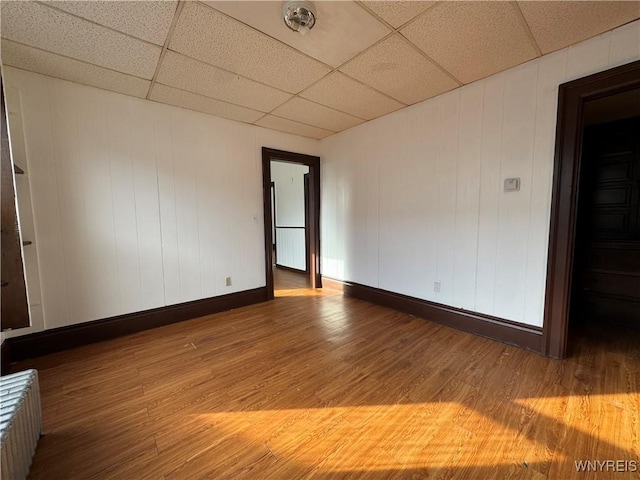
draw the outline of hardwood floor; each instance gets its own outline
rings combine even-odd
[[[39,369],[45,424],[29,479],[253,479],[342,478],[537,479],[640,478],[637,472],[576,473],[575,460],[637,461],[640,470],[640,345],[637,335],[580,337],[569,360],[557,361],[340,295],[334,290],[312,291],[299,284],[301,278],[277,273],[277,298],[272,302],[222,313],[17,364],[16,369],[32,367]]]
[[[310,279],[308,274],[300,272],[294,272],[274,266],[274,287],[276,295],[285,296],[291,294],[293,290],[301,290],[300,294],[312,294],[315,292],[310,289]]]

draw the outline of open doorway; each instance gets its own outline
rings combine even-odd
[[[265,269],[267,290],[269,299],[274,299],[274,274],[278,274],[278,279],[305,288],[321,288],[320,259],[320,161],[318,157],[277,150],[263,147],[262,155],[265,240]]]
[[[577,216],[569,318],[568,348],[570,354],[572,343],[577,337],[589,337],[615,341],[616,336],[635,335],[640,329],[640,87],[627,91],[586,102],[584,107],[577,209]]]
[[[640,302],[634,301],[634,289],[640,288],[639,258],[629,254],[638,244],[634,237],[638,219],[634,205],[638,195],[640,172],[634,170],[633,152],[628,149],[638,139],[637,126],[628,110],[628,102],[640,87],[640,61],[632,63],[561,85],[559,91],[557,132],[544,325],[543,330],[546,355],[558,358],[565,357],[576,328],[586,321],[607,318],[610,324],[625,324],[625,317],[640,318]]]
[[[309,193],[308,184],[309,166],[301,164],[271,160],[270,165],[272,185],[272,228],[274,279],[276,291],[279,285],[293,289],[297,286],[308,287],[309,283],[309,219],[313,212],[308,212],[308,199]]]

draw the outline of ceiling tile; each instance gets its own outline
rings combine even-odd
[[[362,3],[368,8],[395,28],[399,27],[418,15],[437,2],[433,1],[392,1],[366,0]]]
[[[406,104],[413,104],[426,99],[456,88],[459,84],[419,53],[404,39],[399,35],[394,35],[378,44],[345,65],[340,70],[352,77]]]
[[[292,95],[241,77],[196,60],[168,51],[163,59],[156,82],[227,102],[264,112],[269,111],[287,101]]]
[[[460,81],[466,84],[523,63],[537,56],[537,52],[526,30],[516,6],[511,2],[445,2],[439,3],[402,29],[401,33]]]
[[[572,2],[527,1],[518,3],[522,12],[542,52],[548,53],[576,43],[636,19],[640,17],[640,1],[570,1]]]
[[[152,79],[161,52],[161,48],[79,18],[31,1],[1,2],[2,24],[2,37],[32,46],[147,79]]]
[[[204,5],[194,2],[186,2],[172,37],[169,48],[194,58],[289,92],[297,93],[330,72],[330,68],[263,34]]]
[[[300,94],[300,96],[353,115],[369,120],[402,108],[404,105],[354,80],[339,72],[334,72]]]
[[[283,1],[205,1],[211,6],[269,35],[314,58],[334,67],[339,66],[389,33],[388,28],[352,1],[325,1],[315,2],[318,22],[306,36],[292,31],[285,25],[282,16]]]
[[[318,128],[271,115],[266,115],[266,116],[254,123],[256,125],[271,129],[293,134],[317,139],[321,139],[333,134],[335,132],[332,132]]]
[[[217,100],[211,98],[177,89],[156,83],[153,88],[149,98],[151,100],[184,108],[212,115],[248,123],[253,123],[265,114],[264,113],[253,110]]]
[[[67,1],[49,1],[48,4],[73,14],[155,44],[162,46],[166,39],[177,5],[177,1],[153,1],[149,0],[141,1]]]
[[[299,97],[293,97],[293,98],[273,111],[272,114],[277,116],[326,129],[334,132],[338,132],[362,123],[364,120]]]
[[[2,44],[2,61],[4,65],[16,67],[78,83],[142,98],[146,97],[151,81],[143,79],[100,67],[76,60],[3,39]]]

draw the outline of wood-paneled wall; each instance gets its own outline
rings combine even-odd
[[[265,286],[260,152],[262,146],[316,154],[318,145],[316,141],[255,127],[5,67],[6,83],[20,92],[35,235],[44,318],[20,334]],[[225,277],[232,277],[232,287],[225,286]]]
[[[607,33],[440,96],[367,123],[321,141],[323,163],[322,250],[324,275],[536,326],[542,326],[554,154],[558,84],[640,59],[640,20]],[[503,179],[511,177],[521,178],[520,191],[503,193]],[[434,282],[440,282],[440,292],[434,291]]]

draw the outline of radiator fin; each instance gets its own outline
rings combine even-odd
[[[38,440],[42,433],[42,415],[38,376],[37,371],[32,369],[5,376],[0,377],[0,427],[1,479],[21,480],[27,478]]]

